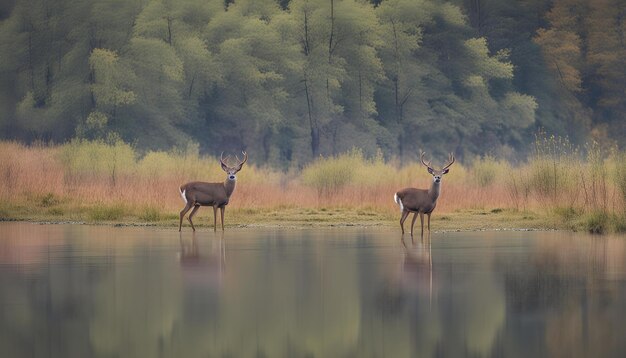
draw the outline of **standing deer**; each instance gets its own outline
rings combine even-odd
[[[449,168],[455,161],[454,155],[450,153],[448,163],[441,170],[436,170],[431,167],[431,161],[427,164],[424,160],[425,153],[421,151],[420,159],[422,164],[427,167],[428,172],[434,177],[430,189],[405,188],[397,192],[394,196],[394,200],[399,206],[402,213],[400,221],[401,230],[404,235],[404,222],[410,213],[414,213],[411,225],[411,236],[413,236],[413,227],[418,213],[420,215],[421,223],[421,232],[422,238],[424,231],[424,213],[428,218],[428,230],[430,234],[430,218],[432,213],[436,206],[437,200],[440,194],[442,177],[449,172]]]
[[[243,165],[247,161],[248,157],[247,152],[242,152],[244,156],[243,162],[236,156],[238,164],[232,167],[226,164],[222,152],[220,159],[221,168],[227,173],[227,177],[225,181],[220,183],[194,182],[190,182],[183,185],[179,188],[180,195],[187,205],[181,210],[180,215],[179,231],[181,231],[184,216],[193,206],[193,209],[189,215],[188,220],[192,227],[193,231],[195,231],[192,218],[201,206],[212,206],[214,213],[214,232],[216,228],[217,209],[219,208],[221,212],[221,220],[222,230],[224,230],[224,216],[225,206],[229,203],[229,199],[234,191],[236,184],[236,173],[241,170]]]

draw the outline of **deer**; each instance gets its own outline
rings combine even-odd
[[[201,206],[212,206],[214,214],[214,231],[217,231],[217,210],[219,207],[221,214],[221,227],[224,232],[224,216],[225,208],[228,203],[231,196],[235,189],[236,183],[236,175],[242,168],[248,159],[247,153],[242,151],[243,157],[243,161],[236,156],[235,157],[239,163],[232,167],[228,165],[223,157],[223,151],[220,156],[220,161],[221,167],[227,174],[226,181],[217,183],[199,182],[189,182],[179,187],[179,191],[182,198],[185,203],[185,207],[180,211],[179,232],[182,230],[182,222],[186,213],[193,207],[193,209],[189,215],[188,220],[191,225],[193,231],[195,232],[195,228],[192,219]]]
[[[430,161],[427,164],[424,159],[425,152],[421,151],[420,158],[422,164],[427,167],[428,173],[432,174],[433,180],[430,189],[405,188],[395,193],[394,198],[395,203],[400,207],[401,214],[400,225],[404,236],[404,222],[410,213],[414,213],[411,225],[411,236],[413,236],[413,228],[418,214],[420,215],[421,225],[421,235],[423,238],[424,230],[424,214],[427,214],[428,226],[428,232],[430,235],[430,221],[431,215],[435,208],[441,191],[441,184],[443,176],[449,172],[449,168],[455,161],[453,153],[449,154],[448,162],[443,168],[438,170],[433,168]]]

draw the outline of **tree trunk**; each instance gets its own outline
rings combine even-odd
[[[320,140],[319,128],[315,127],[311,127],[311,144],[312,154],[313,158],[315,158],[320,155],[319,154]]]
[[[168,35],[167,41],[170,46],[172,45],[172,33],[171,29],[172,17],[171,19],[168,15],[166,18],[167,21]]]
[[[398,154],[400,162],[402,162],[404,154],[403,137],[403,135],[401,131],[400,134],[398,136]]]
[[[330,65],[332,61],[333,46],[334,30],[334,0],[330,0],[331,11],[330,16],[330,20],[331,24],[330,31],[328,49],[328,64]],[[329,85],[329,79],[327,74],[326,81],[326,91],[328,111],[329,113],[331,110],[331,97]]]
[[[312,153],[313,157],[317,157],[319,154],[320,137],[319,136],[319,127],[317,121],[314,117],[312,110],[313,105],[311,95],[309,90],[308,81],[306,73],[305,74],[304,82],[305,88],[305,93],[307,101],[307,112],[310,126],[311,140],[311,145]]]

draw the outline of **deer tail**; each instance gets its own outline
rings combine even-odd
[[[183,200],[187,205],[188,201],[185,194],[186,192],[186,191],[182,186],[180,187],[179,188],[179,192]]]
[[[395,203],[399,205],[401,211],[404,211],[404,206],[402,202],[400,197],[399,197],[397,193],[395,194],[394,195],[394,199]]]

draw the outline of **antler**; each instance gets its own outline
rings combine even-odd
[[[226,162],[230,157],[230,155],[225,158],[224,160],[223,155],[224,152],[222,150],[220,157],[220,163],[225,166],[227,167],[229,166]]]
[[[244,159],[243,161],[239,160],[238,156],[235,156],[235,157],[239,163],[238,166],[241,167],[246,161],[247,163],[248,157],[247,152],[243,151],[242,150],[243,157],[244,155]]]
[[[455,161],[454,155],[453,153],[449,153],[449,159],[447,160],[450,162],[441,169],[444,170],[450,167]]]
[[[423,165],[432,170],[431,163],[431,161],[428,162],[428,165],[424,160],[424,158],[425,152],[422,151],[420,155],[420,159]]]

